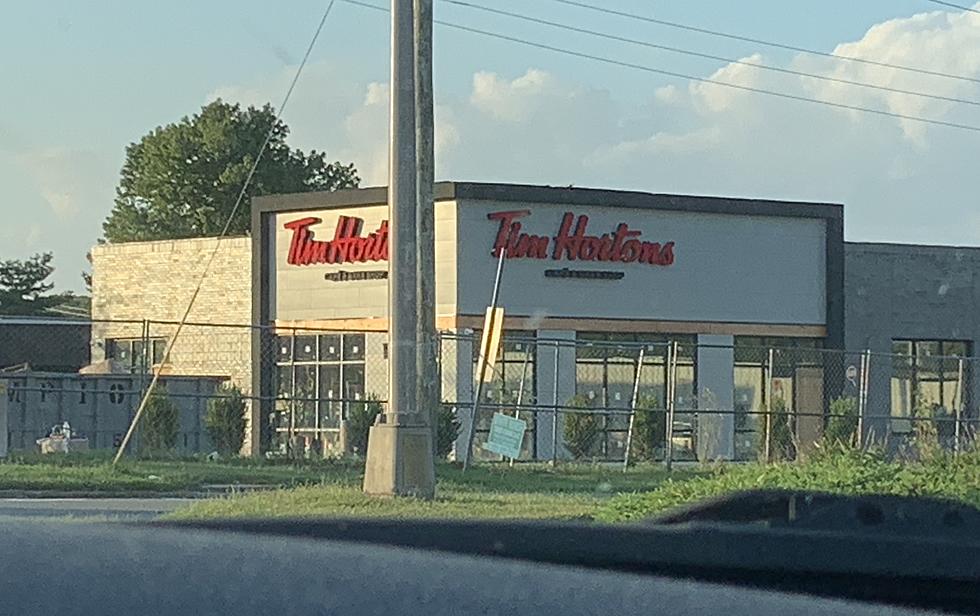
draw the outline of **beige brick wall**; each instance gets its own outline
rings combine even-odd
[[[92,361],[104,359],[106,338],[140,338],[143,320],[179,322],[183,314],[217,241],[214,237],[194,239],[98,245],[92,249],[92,318]],[[232,237],[221,240],[217,253],[187,321],[207,325],[186,325],[172,350],[169,371],[175,374],[225,376],[247,392],[251,387],[250,332],[251,298],[251,240],[247,237]],[[150,323],[150,337],[171,336],[176,328],[173,324]]]

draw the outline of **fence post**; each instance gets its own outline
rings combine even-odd
[[[666,407],[665,446],[665,466],[668,471],[672,470],[673,438],[675,397],[677,342],[673,340],[668,348],[667,365],[667,379],[666,388],[667,392]]]
[[[519,389],[516,402],[515,415],[515,419],[519,419],[520,417],[527,372],[530,357],[531,349],[530,343],[526,343],[527,347],[522,367],[521,377],[519,383]],[[512,457],[509,462],[509,466],[513,466],[515,459]],[[521,445],[523,446],[523,441]]]
[[[870,355],[870,349],[866,349],[861,356],[861,361],[859,390],[858,394],[857,439],[858,447],[863,449],[864,445],[864,417],[866,412],[868,385],[869,387]]]
[[[772,386],[773,380],[774,349],[768,348],[765,374],[765,417],[764,422],[765,432],[763,457],[765,463],[769,463],[771,459],[772,435],[772,402],[773,390]]]
[[[553,402],[552,441],[552,466],[557,466],[558,458],[558,446],[559,400],[558,398],[559,394],[559,362],[561,346],[556,340],[555,345],[553,375]]]
[[[640,379],[644,358],[645,347],[641,347],[639,351],[636,368],[630,407],[630,414],[626,440],[626,445],[624,455],[624,461],[623,470],[626,471],[629,465],[635,418],[636,406],[638,398],[638,392]]]
[[[955,398],[954,435],[954,455],[959,455],[961,448],[961,428],[963,404],[963,387],[964,365],[964,360],[961,356],[958,360],[958,369],[957,394]]]

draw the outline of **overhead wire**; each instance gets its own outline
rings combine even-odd
[[[154,369],[152,377],[125,435],[113,460],[113,466],[119,461],[132,436],[150,397],[158,382],[164,366],[168,363],[173,347],[187,321],[215,259],[221,242],[227,234],[244,200],[252,180],[263,155],[275,133],[278,124],[329,16],[336,0],[330,0],[323,14],[281,102],[263,142],[257,151],[230,213],[211,251],[176,329],[168,341],[159,366]]]
[[[577,0],[550,0],[550,1],[606,14],[613,15],[707,35],[756,44],[791,51],[841,60],[928,75],[976,83],[980,83],[980,78],[903,65],[865,58],[834,53],[751,37],[655,18],[639,14],[591,4]]]
[[[966,6],[942,0],[925,0],[936,4],[969,12],[980,14],[980,10]]]
[[[617,35],[606,32],[581,27],[472,3],[465,0],[440,0],[445,3],[508,17],[592,36],[669,52],[726,62],[732,64],[797,76],[894,93],[976,106],[980,106],[980,101],[905,89],[796,70],[690,50]]]
[[[824,100],[761,88],[732,83],[710,78],[697,76],[640,64],[624,61],[499,33],[437,19],[433,22],[441,26],[562,54],[644,72],[720,86],[789,100],[793,100],[864,113],[975,132],[980,132],[979,126],[911,115],[863,106]],[[347,3],[387,13],[389,9],[358,0],[341,0]]]

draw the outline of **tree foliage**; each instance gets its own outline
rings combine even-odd
[[[48,294],[54,288],[54,284],[46,281],[55,269],[51,264],[53,257],[51,252],[35,255],[25,260],[10,260],[0,261],[0,314],[11,315],[37,315],[45,313],[48,309],[64,302],[71,297],[70,294]]]
[[[287,146],[288,126],[276,117],[271,105],[245,108],[218,100],[205,106],[195,115],[156,129],[128,146],[113,209],[103,225],[104,236],[110,242],[168,239],[218,235],[222,231],[263,142],[271,131],[271,136],[246,192],[246,199],[230,223],[229,234],[245,234],[251,225],[247,198],[270,193],[291,193],[356,187],[360,181],[353,164],[328,163],[325,154],[314,150],[307,153]]]
[[[164,393],[153,393],[147,401],[140,428],[141,434],[142,448],[149,453],[161,453],[173,450],[176,446],[179,434],[179,410],[172,400]]]
[[[857,441],[858,413],[857,399],[851,395],[834,399],[830,404],[828,417],[824,440],[831,444],[853,445]]]
[[[436,454],[438,459],[444,459],[448,457],[459,434],[461,429],[461,424],[453,407],[449,405],[441,405],[438,410],[437,417],[437,435]]]
[[[370,428],[374,424],[376,417],[383,411],[381,403],[373,396],[369,396],[365,401],[355,402],[350,405],[346,422],[347,440],[347,450],[359,455],[366,455]]]
[[[602,426],[600,414],[585,411],[593,409],[593,402],[585,396],[580,394],[571,398],[568,403],[569,407],[584,410],[577,412],[570,412],[565,414],[563,432],[566,446],[574,459],[583,459],[594,455],[602,432]]]
[[[631,456],[634,461],[654,461],[663,450],[666,436],[666,411],[662,409],[659,398],[651,395],[642,396],[638,398],[635,410],[633,433],[631,441]]]
[[[207,412],[204,420],[205,428],[208,435],[218,452],[224,455],[239,455],[244,442],[247,424],[246,415],[246,405],[240,389],[234,386],[223,386],[217,391],[217,396],[209,401]]]

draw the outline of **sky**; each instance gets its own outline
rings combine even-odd
[[[435,33],[436,171],[437,179],[539,183],[679,193],[845,203],[845,239],[980,246],[980,132],[932,125],[774,97],[553,52],[436,25]],[[86,251],[102,236],[101,225],[110,210],[126,147],[154,128],[180,119],[216,98],[247,104],[280,103],[328,0],[259,1],[11,0],[0,24],[0,216],[0,259],[23,258],[38,252],[54,251],[57,289],[81,291]],[[585,3],[759,39],[980,79],[980,16],[920,0],[829,0],[819,3],[788,0],[581,0]],[[284,115],[293,147],[326,151],[332,159],[355,162],[365,186],[383,184],[387,173],[388,15],[337,0]],[[513,19],[435,0],[437,19],[686,76],[980,127],[980,106],[874,90],[663,51]],[[709,36],[543,0],[467,0],[477,4],[656,44],[678,47],[729,59],[980,102],[980,83],[888,69]]]

